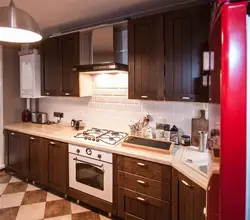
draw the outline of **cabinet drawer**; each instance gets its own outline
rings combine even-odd
[[[119,201],[118,210],[118,216],[126,220],[171,220],[171,203],[152,198],[132,191],[120,188],[118,190],[118,197]]]
[[[170,201],[171,199],[171,185],[149,179],[135,175],[127,173],[120,171],[118,171],[118,183],[119,187],[121,187],[135,191],[150,196],[166,201]]]
[[[126,157],[122,156],[118,156],[118,170],[127,172],[133,174],[134,174],[151,179],[162,182],[169,183],[171,182],[171,177],[172,171],[171,167],[151,162],[138,159],[134,158]]]

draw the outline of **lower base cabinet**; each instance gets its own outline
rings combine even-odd
[[[47,185],[51,188],[59,192],[60,193],[67,194],[68,188],[68,144],[63,143],[51,140],[48,140],[44,139],[44,150],[46,154],[47,160],[46,168],[47,172]]]
[[[205,216],[203,211],[206,206],[206,191],[202,188],[177,171],[173,169],[172,175],[172,220],[205,220]]]
[[[126,220],[171,220],[171,203],[163,201],[138,193],[126,189],[120,188],[118,190],[118,216]]]
[[[11,172],[21,178],[26,179],[50,188],[58,192],[63,194],[67,194],[68,190],[68,144],[51,140],[44,139],[39,137],[23,134],[18,132],[8,131],[7,130],[4,132],[5,138],[5,147],[6,151],[5,155],[6,161],[6,171]]]

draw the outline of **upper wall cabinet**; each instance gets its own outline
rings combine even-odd
[[[47,96],[58,96],[60,95],[61,85],[61,74],[62,70],[61,57],[61,51],[60,42],[59,38],[51,38],[44,40],[42,43],[42,62],[41,79],[41,83],[42,87],[41,89],[42,95]]]
[[[131,20],[129,20],[128,25],[128,35],[129,67],[129,99],[134,99],[164,100],[164,91],[163,87],[164,77],[164,37],[163,15],[155,15],[149,17]]]
[[[43,41],[42,46],[42,72],[41,77],[42,83],[42,95],[47,96],[74,96],[79,97],[92,95],[92,85],[91,76],[83,75],[85,76],[80,75],[76,72],[72,72],[72,67],[80,64],[80,59],[79,32],[70,34],[59,37],[50,38]]]
[[[210,8],[208,4],[204,6],[200,6],[169,12],[165,14],[165,84],[166,86],[165,93],[166,100],[175,101],[187,101],[208,102],[208,76],[203,70],[203,52],[208,50],[209,22],[210,24]]]

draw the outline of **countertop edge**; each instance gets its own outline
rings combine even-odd
[[[41,131],[35,131],[31,129],[19,128],[17,126],[21,126],[21,124],[13,124],[11,125],[5,125],[3,129],[11,131],[35,136],[47,139],[51,139],[57,141],[80,146],[85,147],[89,147],[95,149],[101,150],[112,153],[125,156],[132,157],[153,162],[165,165],[171,166],[186,176],[194,182],[205,190],[207,190],[208,179],[200,174],[196,171],[183,164],[180,160],[180,155],[183,150],[184,149],[180,149],[181,152],[178,153],[178,155],[168,155],[167,154],[168,158],[161,159],[160,157],[166,155],[159,154],[154,154],[159,157],[159,158],[155,158],[140,153],[142,152],[146,153],[146,151],[133,149],[133,150],[124,149],[121,145],[114,148],[104,147],[100,147],[79,142],[72,139],[67,138],[62,135],[59,136],[53,133],[49,134]],[[65,130],[70,129],[65,125],[60,125],[61,127],[65,126]],[[40,126],[42,125],[37,125]]]

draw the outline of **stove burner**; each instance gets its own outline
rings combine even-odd
[[[111,134],[115,136],[118,136],[119,134],[119,132],[115,132],[113,130]]]

